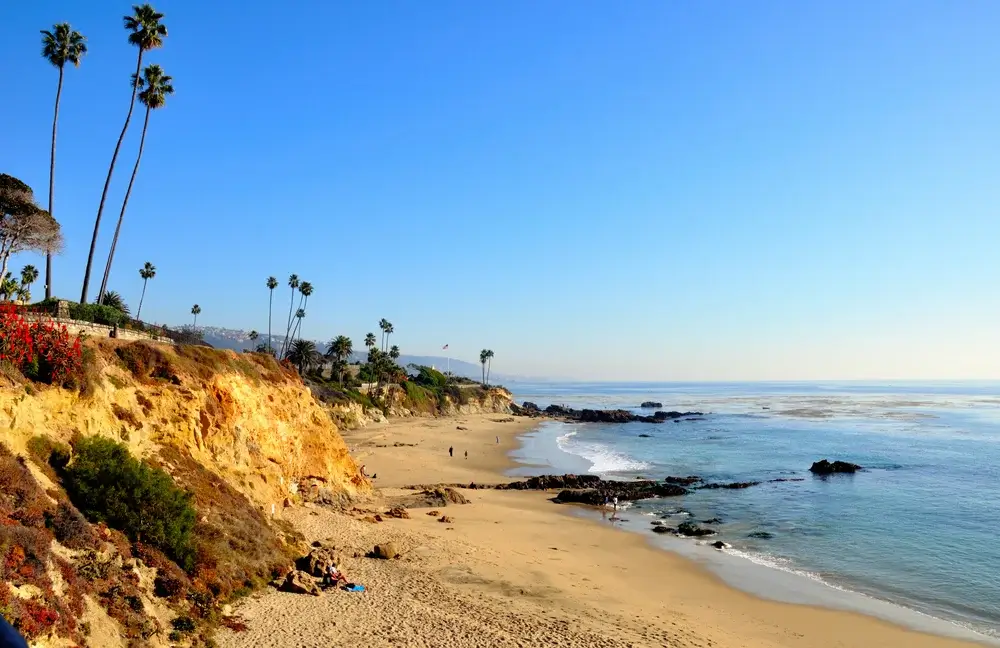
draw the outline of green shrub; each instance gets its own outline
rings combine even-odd
[[[71,319],[112,326],[116,324],[122,324],[127,318],[124,313],[117,309],[110,306],[94,304],[86,304],[70,303],[69,307]]]
[[[194,553],[192,536],[196,515],[187,492],[177,487],[167,473],[133,457],[124,445],[101,437],[92,437],[79,440],[74,447],[74,458],[65,471],[64,484],[72,502],[90,521],[100,521],[120,530],[134,542],[145,542],[158,548],[184,568],[190,570],[194,565]]]

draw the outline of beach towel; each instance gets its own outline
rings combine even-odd
[[[360,584],[351,583],[344,586],[344,591],[359,592],[365,592],[365,587]]]

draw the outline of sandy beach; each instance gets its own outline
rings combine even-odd
[[[369,588],[365,594],[331,590],[318,597],[265,590],[236,607],[249,629],[243,632],[221,631],[217,638],[222,647],[435,646],[454,648],[477,646],[550,646],[803,647],[866,646],[940,648],[979,645],[969,642],[918,633],[860,614],[763,600],[729,587],[695,563],[650,545],[642,535],[623,532],[592,520],[570,515],[546,493],[465,490],[472,503],[439,509],[453,520],[443,524],[426,509],[410,508],[410,519],[386,519],[377,523],[363,521],[364,511],[349,515],[314,507],[292,507],[284,513],[310,540],[331,539],[344,557],[342,567],[348,578]],[[518,435],[530,429],[533,422],[491,414],[443,419],[408,419],[344,433],[353,454],[389,498],[406,492],[398,488],[412,483],[501,482]],[[376,544],[394,540],[403,556],[389,562],[363,557]],[[358,508],[385,512],[385,503],[376,501]]]

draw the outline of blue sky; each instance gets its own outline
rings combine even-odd
[[[267,330],[267,275],[285,280],[292,271],[315,285],[304,334],[324,339],[343,332],[359,342],[382,316],[391,320],[404,353],[432,353],[448,342],[454,357],[475,361],[479,348],[490,347],[499,373],[608,379],[1000,378],[1000,254],[1000,95],[999,3],[905,1],[708,3],[563,1],[300,3],[294,12],[277,2],[156,2],[170,31],[165,47],[146,55],[173,76],[176,94],[154,115],[109,285],[136,307],[142,285],[137,270],[147,259],[159,267],[143,308],[144,320],[183,324],[193,303],[201,304],[200,324]],[[128,3],[25,2],[7,9],[0,30],[0,75],[5,85],[0,170],[26,180],[43,200],[47,190],[49,130],[57,73],[39,57],[39,29],[66,20],[88,37],[90,50],[81,68],[67,71],[60,116],[55,215],[64,227],[67,251],[56,259],[54,290],[77,299],[102,184],[126,110],[135,55],[120,24]],[[101,269],[136,151],[141,122],[134,120],[116,170],[98,246]],[[275,322],[287,307],[286,289],[277,290]]]

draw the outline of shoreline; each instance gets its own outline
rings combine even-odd
[[[958,648],[985,644],[920,632],[858,612],[769,600],[735,588],[696,560],[654,545],[643,533],[624,533],[571,509],[553,506],[548,493],[464,490],[471,503],[442,510],[454,521],[443,525],[420,509],[410,509],[411,518],[371,524],[340,514],[295,507],[286,516],[312,539],[330,536],[356,553],[388,537],[405,548],[402,561],[344,560],[346,574],[370,587],[364,598],[338,592],[317,598],[272,591],[255,595],[237,609],[251,629],[245,633],[220,632],[220,646],[289,646],[361,644],[365,645],[482,646],[546,645],[545,637],[559,636],[564,646],[712,646],[719,648],[788,646],[817,647],[852,645]],[[519,437],[535,429],[540,421],[519,419],[503,424],[504,415],[472,415],[443,419],[407,419],[344,432],[344,438],[387,497],[401,492],[398,487],[418,483],[496,482],[511,479],[505,474],[517,466],[509,454],[519,447]],[[315,622],[315,614],[336,616],[337,630]],[[455,447],[455,457],[448,457],[447,447]],[[365,613],[354,617],[355,606]]]

